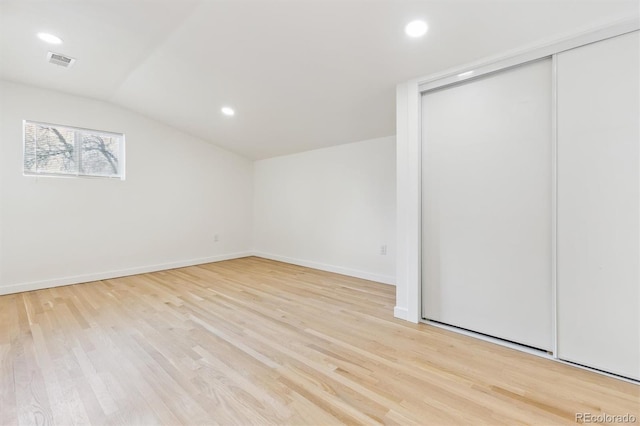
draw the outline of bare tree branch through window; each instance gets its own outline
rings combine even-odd
[[[25,122],[24,133],[24,169],[26,174],[52,174],[121,177],[121,156],[123,140],[123,135],[81,129],[30,122]]]

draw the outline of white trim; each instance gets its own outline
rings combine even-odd
[[[399,318],[416,323],[420,322],[421,314],[421,287],[412,284],[420,281],[421,273],[420,268],[421,246],[420,226],[421,218],[421,182],[420,174],[421,152],[419,123],[420,119],[420,103],[421,99],[416,79],[397,87],[397,169],[396,191],[397,203],[396,211],[397,215],[397,244],[396,267],[397,274],[396,287],[396,303],[399,309],[406,314]],[[412,143],[417,139],[418,143]]]
[[[179,261],[161,264],[150,265],[139,267],[88,274],[56,278],[47,280],[23,283],[0,287],[0,295],[31,291],[68,285],[85,283],[134,275],[184,267],[252,256],[250,252],[234,253]]]
[[[485,58],[460,67],[455,67],[439,73],[417,79],[420,93],[440,87],[457,83],[486,74],[550,56],[554,54],[627,33],[640,29],[640,18],[634,17],[620,20],[609,24],[591,28],[555,38],[546,40],[508,51],[502,54]],[[460,73],[474,71],[471,75],[460,77]]]
[[[552,65],[551,88],[551,172],[551,312],[552,316],[551,320],[552,352],[554,357],[557,358],[558,350],[557,300],[557,216],[558,197],[557,199],[558,177],[558,162],[557,153],[558,147],[557,94],[557,54],[551,56]]]
[[[386,275],[372,273],[339,266],[326,264],[314,261],[294,258],[273,254],[256,251],[251,254],[254,256],[282,262],[310,268],[349,276],[391,285],[395,285],[395,277]]]
[[[24,119],[22,124],[26,123],[38,125],[46,127],[53,127],[65,129],[65,130],[78,131],[86,133],[90,133],[94,135],[98,135],[108,137],[120,137],[124,136],[124,132],[119,132],[100,130],[68,125],[50,123],[33,120]]]
[[[408,311],[407,309],[403,307],[395,306],[394,309],[394,317],[399,319],[408,320]]]
[[[408,320],[416,323],[421,319],[422,315],[422,214],[422,102],[422,94],[416,92],[408,94],[409,106],[409,112],[415,111],[416,116],[415,123],[410,121],[409,137],[418,139],[418,144],[410,145],[409,153],[413,163],[409,170],[409,177],[415,182],[415,186],[414,190],[418,196],[412,203],[410,210],[410,223],[418,230],[409,237],[410,247],[414,247],[414,257],[418,267],[411,270],[410,278],[415,279],[419,284],[417,288],[411,289],[407,292],[409,301],[408,310]]]
[[[409,201],[409,192],[407,188],[411,183],[409,177],[407,164],[409,163],[408,146],[409,146],[408,125],[410,115],[407,109],[408,105],[407,98],[409,91],[417,91],[417,86],[414,90],[407,84],[397,85],[396,100],[396,204],[396,304],[394,315],[398,318],[408,321],[407,314],[407,292],[410,287],[409,272],[411,265],[409,260],[411,249],[408,243],[411,227],[408,223],[409,213],[408,205]],[[397,313],[399,308],[403,312],[401,316]]]

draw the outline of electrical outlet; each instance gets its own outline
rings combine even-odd
[[[214,242],[218,242],[219,240],[219,234],[214,234]]]
[[[388,245],[384,244],[380,246],[380,254],[383,255],[387,255],[387,246]]]

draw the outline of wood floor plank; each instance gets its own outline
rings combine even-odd
[[[640,423],[640,386],[423,324],[412,324],[392,318],[396,290],[391,286],[254,257],[0,297],[0,424],[227,425],[267,424],[282,425],[386,424],[390,425],[515,424],[550,425],[575,424],[575,413],[635,415]]]

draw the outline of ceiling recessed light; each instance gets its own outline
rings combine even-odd
[[[465,72],[458,74],[458,77],[466,77],[471,75],[475,72],[473,71],[469,71]]]
[[[228,107],[222,107],[221,110],[222,113],[227,116],[233,116],[235,115],[235,111],[232,108]]]
[[[42,32],[37,34],[38,38],[42,39],[41,40],[51,44],[60,44],[62,43],[62,39],[54,35],[48,33],[44,33]]]
[[[416,20],[409,23],[405,26],[405,31],[408,36],[415,38],[423,36],[427,32],[428,28],[427,23],[421,20]]]

